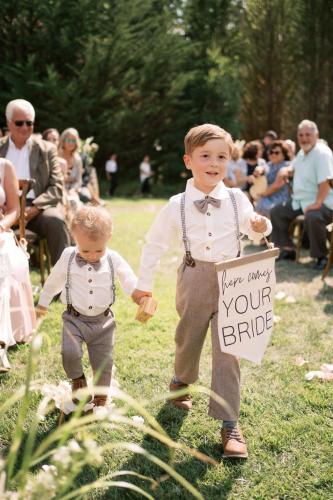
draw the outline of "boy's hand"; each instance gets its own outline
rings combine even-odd
[[[267,225],[266,220],[265,218],[257,214],[253,216],[252,217],[250,221],[253,231],[260,233],[264,233],[267,229]]]
[[[135,289],[132,294],[131,296],[133,301],[137,304],[139,305],[141,301],[142,298],[147,296],[148,297],[152,297],[152,293],[147,291],[143,291],[141,290]]]
[[[49,310],[45,307],[40,305],[37,305],[36,310],[36,315],[37,319],[41,318],[47,314],[47,310]]]

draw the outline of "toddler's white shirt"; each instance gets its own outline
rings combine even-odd
[[[238,249],[236,235],[236,226],[233,206],[225,184],[221,181],[208,195],[221,201],[221,205],[218,209],[209,203],[207,213],[200,213],[193,202],[204,198],[206,194],[194,187],[192,178],[186,184],[185,213],[187,237],[190,243],[190,249],[193,259],[209,262],[217,262],[236,257]],[[170,245],[171,240],[175,235],[183,248],[180,203],[182,194],[180,193],[171,198],[157,216],[146,236],[146,242],[142,254],[137,289],[151,292],[153,285],[154,273],[160,258]],[[263,235],[252,230],[250,223],[250,219],[255,213],[254,209],[247,197],[239,188],[234,190],[237,206],[240,232],[256,242],[260,241]],[[266,218],[267,226],[265,236],[271,233],[272,227],[271,222]]]
[[[72,306],[81,314],[89,316],[95,316],[104,312],[110,304],[112,299],[111,282],[111,274],[107,256],[110,253],[114,269],[114,280],[119,279],[122,288],[129,296],[135,289],[137,278],[130,266],[117,252],[107,249],[105,255],[100,259],[101,265],[99,269],[95,270],[92,265],[86,264],[80,267],[74,258],[71,264],[70,271],[70,294]],[[65,287],[66,281],[68,263],[71,253],[75,247],[68,247],[63,252],[60,258],[52,269],[50,274],[47,279],[39,300],[39,305],[48,307],[53,297],[61,292],[60,298],[62,303],[66,304],[66,291]]]

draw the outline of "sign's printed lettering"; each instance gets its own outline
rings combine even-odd
[[[259,252],[258,260],[232,268],[222,269],[218,274],[220,294],[218,319],[219,327],[219,338],[222,351],[260,363],[271,334],[273,325],[273,301],[275,290],[275,284],[274,257],[261,261]]]

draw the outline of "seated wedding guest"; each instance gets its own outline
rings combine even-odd
[[[264,150],[262,156],[265,161],[269,161],[269,156],[268,154],[271,146],[274,141],[278,139],[278,134],[273,130],[269,130],[265,132],[263,139]]]
[[[256,145],[258,149],[258,151],[257,162],[259,167],[261,166],[266,167],[267,165],[267,163],[265,159],[264,158],[265,149],[263,143],[259,140],[254,140],[247,144],[248,145]]]
[[[240,169],[235,169],[235,174],[238,186],[243,190],[247,195],[252,184],[254,179],[253,175],[258,164],[258,147],[255,143],[250,143],[245,146],[243,157],[243,161]]]
[[[11,228],[16,222],[19,214],[18,182],[13,165],[7,160],[0,158],[0,165],[0,372],[7,372],[10,368],[6,350],[17,342],[29,341],[36,325],[29,271],[28,258],[23,249],[17,244]]]
[[[246,164],[242,157],[242,148],[244,144],[244,141],[235,141],[233,150],[231,154],[231,157],[227,164],[227,174],[224,180],[223,179],[224,184],[228,187],[235,187],[238,185],[237,182],[236,172],[242,172],[246,170]]]
[[[268,185],[266,190],[261,195],[255,205],[256,212],[269,218],[271,210],[276,204],[286,202],[289,198],[289,186],[284,175],[278,175],[281,168],[288,166],[290,162],[287,148],[283,142],[284,141],[277,140],[272,143],[269,155],[270,160],[268,163],[268,172],[266,173],[266,177]]]
[[[81,156],[78,151],[79,147],[79,135],[77,130],[73,128],[68,128],[61,133],[59,144],[59,156],[65,160],[67,164],[67,167],[65,177],[65,188],[68,200],[72,209],[76,209],[80,205],[79,192],[82,185],[82,174],[83,168]]]
[[[47,141],[32,137],[35,115],[35,111],[30,102],[22,99],[17,99],[9,102],[6,108],[6,114],[9,136],[0,139],[0,157],[5,157],[13,163],[18,179],[24,179],[31,178],[35,180],[34,188],[27,194],[27,201],[26,216],[27,228],[36,233],[47,240],[52,266],[57,261],[65,248],[70,245],[70,239],[64,218],[63,191],[63,175],[59,166],[55,147]]]
[[[52,143],[53,144],[54,144],[58,151],[60,136],[58,130],[54,128],[50,128],[43,131],[42,135],[42,139]],[[65,159],[58,156],[58,162],[65,178],[66,174],[67,176],[67,163]]]
[[[287,139],[283,141],[288,150],[289,160],[291,161],[295,158],[296,154],[296,143],[290,139]]]
[[[295,260],[296,256],[295,247],[290,234],[289,228],[290,222],[300,215],[304,215],[304,226],[309,240],[310,256],[316,260],[314,266],[315,270],[323,270],[327,263],[327,230],[326,226],[332,222],[333,210],[333,192],[327,180],[333,176],[333,155],[331,149],[325,144],[320,141],[318,128],[315,122],[308,120],[303,120],[298,126],[297,136],[300,149],[291,166],[284,168],[287,175],[289,170],[293,172],[293,191],[289,202],[277,204],[271,211],[271,218],[273,226],[272,240],[280,249],[279,260],[284,259]]]

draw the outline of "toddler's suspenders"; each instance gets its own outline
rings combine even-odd
[[[182,239],[185,250],[185,264],[191,267],[195,267],[195,261],[192,256],[190,250],[190,245],[189,240],[187,236],[186,224],[185,213],[185,192],[183,192],[181,196],[180,210],[181,212]],[[241,236],[239,225],[239,218],[237,204],[236,200],[235,195],[232,189],[227,190],[233,206],[235,226],[236,228],[237,252],[237,257],[240,257],[241,251],[241,246],[240,242]]]
[[[67,266],[66,279],[65,287],[66,291],[66,299],[67,309],[70,313],[73,309],[75,316],[75,312],[78,316],[78,314],[73,307],[71,302],[70,287],[70,269],[74,258],[76,253],[75,248],[70,255]],[[112,298],[110,303],[109,308],[114,304],[116,296],[116,288],[114,282],[114,268],[112,260],[110,254],[108,254],[107,257],[111,275],[111,296]]]

